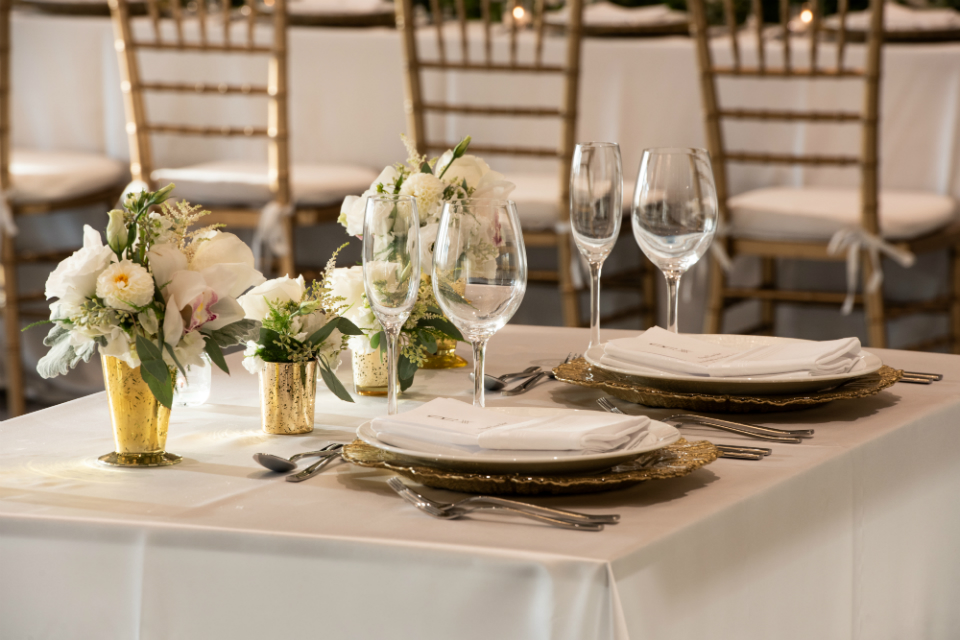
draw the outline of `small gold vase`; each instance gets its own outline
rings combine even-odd
[[[388,396],[388,366],[385,354],[378,350],[368,354],[352,351],[352,366],[355,391],[358,395],[367,396]]]
[[[458,368],[466,366],[467,361],[455,353],[457,341],[451,338],[437,339],[437,354],[427,354],[420,368],[425,369],[447,369]]]
[[[266,362],[259,373],[262,429],[265,433],[284,435],[307,433],[313,431],[317,378],[317,364],[315,360],[303,363],[278,363]]]
[[[147,467],[168,466],[180,463],[181,457],[164,451],[169,425],[170,411],[156,399],[141,375],[140,367],[132,368],[116,357],[101,356],[105,386],[112,421],[116,450],[99,458],[101,462],[112,466],[131,467]]]

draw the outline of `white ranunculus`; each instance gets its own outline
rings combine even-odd
[[[188,262],[186,257],[175,244],[171,243],[153,245],[146,255],[157,286],[161,291],[165,300],[169,298],[169,292],[167,286],[173,278],[174,273],[188,269]]]
[[[294,280],[288,276],[285,276],[267,281],[251,290],[246,294],[240,297],[237,301],[244,310],[246,318],[262,322],[269,311],[267,301],[274,305],[289,302],[299,303],[302,299],[306,289],[303,275]]]
[[[433,175],[428,173],[418,173],[408,176],[401,186],[400,194],[412,196],[416,199],[421,219],[427,218],[433,215],[440,204],[445,187],[443,183]]]
[[[244,354],[244,358],[242,362],[243,366],[252,374],[257,374],[264,368],[264,361],[258,356],[256,354],[259,347],[258,343],[254,341],[248,341],[246,347]]]
[[[253,269],[255,262],[253,252],[241,239],[232,233],[217,232],[209,239],[203,239],[198,242],[196,251],[190,263],[190,270],[201,271],[212,266],[222,264],[244,264]]]
[[[83,247],[61,262],[49,276],[46,283],[46,298],[60,298],[62,303],[59,307],[61,313],[68,314],[59,317],[68,317],[74,309],[86,299],[93,296],[96,291],[98,277],[110,264],[115,255],[111,249],[103,244],[100,234],[90,226],[84,225]]]
[[[153,300],[155,288],[153,278],[147,270],[140,265],[126,259],[120,262],[112,264],[99,275],[96,282],[96,294],[103,299],[107,306],[118,309],[133,310],[137,307],[145,306]]]

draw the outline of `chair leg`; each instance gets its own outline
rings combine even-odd
[[[722,266],[715,258],[711,257],[708,290],[708,303],[705,317],[704,334],[716,334],[721,333],[724,308],[724,292],[726,276]]]
[[[764,300],[761,304],[761,321],[764,328],[764,333],[772,336],[776,335],[775,327],[776,319],[776,303],[771,300]],[[776,289],[777,281],[776,258],[761,258],[762,278],[762,288],[771,290]]]
[[[657,321],[658,307],[657,302],[658,298],[657,293],[657,277],[660,271],[642,254],[639,259],[642,261],[641,270],[643,304],[644,310],[642,315],[643,325],[641,328],[646,329],[657,325]]]
[[[571,237],[567,234],[559,234],[557,238],[558,245],[558,271],[564,323],[568,327],[580,327],[580,314],[579,295],[573,285],[571,274],[572,264]]]
[[[278,257],[279,276],[288,275],[292,278],[296,278],[298,275],[295,264],[295,247],[294,222],[294,215],[282,217],[282,223],[288,249],[286,255]]]
[[[882,285],[876,292],[866,292],[866,284],[870,279],[874,269],[869,258],[865,253],[862,257],[863,271],[863,294],[869,346],[875,348],[887,348],[887,340],[885,312]]]
[[[955,246],[949,250],[950,268],[951,273],[950,282],[950,292],[951,296],[950,311],[950,344],[951,352],[955,354],[960,354],[960,247]]]
[[[23,365],[21,355],[21,341],[19,303],[19,296],[14,238],[0,231],[2,238],[2,253],[5,301],[4,312],[5,336],[6,340],[5,355],[6,391],[9,417],[22,415],[26,412]]]

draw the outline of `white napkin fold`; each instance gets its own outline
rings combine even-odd
[[[712,344],[689,335],[675,334],[659,327],[653,327],[638,337],[613,340],[606,344],[599,364],[629,370],[634,369],[639,374],[648,373],[652,370],[680,374],[716,377],[789,375],[795,377],[837,375],[849,372],[859,360],[861,349],[859,340],[855,338],[826,341],[786,341],[777,344],[740,349]]]
[[[410,449],[410,439],[437,445],[472,446],[484,449],[517,450],[581,450],[606,452],[637,443],[648,430],[651,420],[644,416],[627,416],[589,411],[574,411],[539,417],[518,416],[476,407],[460,401],[446,398],[437,398],[409,412],[374,419],[371,425],[378,438],[387,444]]]

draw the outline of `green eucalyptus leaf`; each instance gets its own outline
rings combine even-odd
[[[182,365],[177,358],[171,345],[164,343],[164,347],[169,354],[171,358],[174,362],[178,370],[185,376],[187,375],[185,369]]]
[[[398,359],[398,377],[401,382],[405,380],[412,380],[418,368],[416,364],[405,356],[401,355]]]
[[[339,318],[335,318],[328,322],[322,327],[311,335],[306,341],[314,345],[320,345],[328,338],[335,328],[337,328]]]
[[[326,362],[321,359],[318,363],[323,381],[329,390],[333,392],[340,399],[351,403],[355,401],[339,380]]]
[[[449,337],[461,342],[465,341],[465,340],[462,334],[452,322],[443,318],[433,318],[431,319],[423,319],[417,324],[420,326],[432,327],[436,329]]]
[[[370,339],[370,347],[373,349],[377,349],[381,344],[382,339],[385,337],[384,331],[380,331],[372,336]]]
[[[340,331],[342,333],[346,335],[360,336],[364,335],[363,331],[359,328],[351,321],[344,317],[340,317],[337,322],[337,327]]]
[[[229,369],[220,346],[211,336],[206,338],[204,350],[216,366],[229,375]]]
[[[435,337],[428,331],[420,329],[417,332],[420,341],[430,354],[437,354],[437,342]]]
[[[244,343],[257,338],[261,325],[258,321],[250,319],[244,319],[233,323],[232,323],[214,331],[204,332],[204,335],[216,342],[219,347],[224,348]]]

